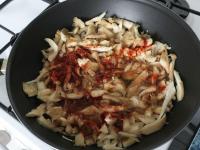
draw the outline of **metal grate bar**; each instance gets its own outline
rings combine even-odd
[[[13,0],[6,0],[0,4],[0,10],[3,8]]]
[[[13,35],[15,35],[15,33],[9,29],[0,24],[0,28],[1,28],[9,33]]]

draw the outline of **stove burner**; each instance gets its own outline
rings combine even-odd
[[[184,0],[153,0],[167,7],[173,11],[178,15],[184,18],[186,18],[189,14],[189,12],[185,10],[179,8],[176,6],[181,6],[187,8],[189,8],[189,4]]]

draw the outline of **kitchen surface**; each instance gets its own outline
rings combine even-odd
[[[36,137],[9,113],[1,108],[0,109],[0,150],[8,149],[9,150],[49,150],[54,149]],[[0,24],[7,28],[13,32],[18,33],[21,31],[36,17],[49,5],[41,0],[13,0],[6,6],[2,9],[0,9]],[[157,148],[154,150],[167,150],[167,149],[171,150],[180,149],[180,150],[188,148],[194,134],[195,133],[200,120],[197,114],[193,120],[193,126],[194,130],[191,130],[191,128],[187,128],[183,131],[184,133],[171,140]],[[188,24],[193,30],[200,40],[200,16],[195,15],[190,12],[185,20]],[[0,76],[0,102],[9,108],[10,103],[7,95],[5,81],[5,75]],[[0,28],[0,49],[9,41],[12,36],[13,35]],[[200,0],[187,0],[187,1],[191,9],[200,11]],[[7,59],[9,55],[11,49],[10,45],[0,56],[1,59]],[[0,4],[4,2],[4,0],[0,0]]]

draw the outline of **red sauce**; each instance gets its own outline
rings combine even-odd
[[[83,133],[84,137],[87,137],[92,136],[95,132],[97,134],[99,132],[99,128],[95,122],[91,121],[87,120],[89,121],[85,121],[83,126],[80,128],[80,132]]]
[[[60,81],[61,83],[64,82],[66,74],[66,70],[65,70],[61,67],[53,69],[50,73],[50,78],[53,82],[54,84],[56,81]]]
[[[102,58],[100,61],[99,68],[99,72],[97,72],[95,77],[97,82],[98,83],[102,82],[104,80],[108,80],[112,78],[114,76],[119,76],[121,74],[121,70],[118,68],[116,67],[118,67],[119,59],[117,55],[114,55],[109,58]]]
[[[144,47],[147,47],[148,42],[146,38],[143,37]]]
[[[128,56],[131,57],[131,58],[136,56],[137,55],[137,51],[133,50],[129,50],[128,52]]]
[[[99,130],[103,124],[103,122],[100,117],[100,114],[96,114],[98,113],[91,115],[82,115],[82,114],[78,116],[82,119],[80,120],[83,120],[84,124],[80,129],[80,130],[84,135],[85,136],[89,136],[93,134],[94,133],[98,134]]]
[[[68,112],[67,113],[71,114],[69,113],[76,113],[85,108],[92,105],[97,106],[98,106],[100,101],[103,98],[99,97],[95,97],[97,98],[92,97],[89,95],[85,95],[82,99],[72,100],[67,100],[65,101],[65,105],[64,109]]]
[[[81,57],[85,57],[83,58],[88,57],[90,56],[90,54],[89,50],[84,49],[80,48],[77,48],[76,53]]]
[[[166,86],[162,85],[161,84],[158,88],[161,93],[163,90],[165,90]]]
[[[77,63],[78,56],[76,52],[72,51],[72,52],[67,53],[66,58],[67,64],[74,65],[78,64]]]
[[[50,79],[51,85],[48,87],[53,87],[55,86],[55,82],[58,81],[62,84],[66,83],[71,82],[75,83],[76,85],[80,85],[80,82],[81,83],[79,78],[80,68],[78,65],[77,60],[79,58],[88,57],[90,53],[88,52],[90,51],[83,49],[79,48],[75,51],[69,52],[65,55],[61,57],[58,54],[57,56],[54,60],[50,65],[55,68],[50,71]]]
[[[117,112],[111,113],[111,117],[116,118],[123,119],[131,117],[130,116],[130,112],[126,111],[121,111]]]
[[[149,79],[151,83],[151,84],[155,84],[157,82],[159,75],[160,74],[152,74]]]

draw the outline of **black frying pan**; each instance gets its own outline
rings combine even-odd
[[[42,59],[41,50],[47,46],[43,39],[46,37],[53,37],[57,29],[60,29],[64,27],[70,28],[73,17],[77,16],[81,18],[91,18],[99,14],[104,11],[108,11],[107,16],[117,15],[118,17],[125,18],[129,20],[135,21],[141,24],[144,30],[148,29],[154,38],[170,44],[173,50],[172,51],[177,54],[178,57],[176,67],[180,73],[185,85],[185,96],[183,101],[176,105],[172,111],[168,115],[168,124],[160,131],[141,139],[141,142],[130,147],[127,149],[152,149],[162,144],[172,138],[186,126],[192,118],[199,107],[200,103],[200,94],[199,90],[200,84],[200,70],[198,65],[200,64],[200,43],[196,36],[186,23],[183,20],[168,9],[156,3],[145,0],[70,0],[56,5],[44,12],[27,26],[25,30],[20,35],[13,47],[8,61],[6,78],[8,94],[13,108],[20,121],[34,134],[50,145],[57,148],[70,150],[82,148],[74,147],[73,144],[63,139],[61,135],[53,132],[39,125],[34,119],[26,118],[25,114],[38,105],[38,100],[35,98],[28,98],[22,90],[22,81],[28,81],[36,77],[42,66],[41,59]],[[91,150],[97,149],[95,145],[90,147],[86,147],[86,149]]]

